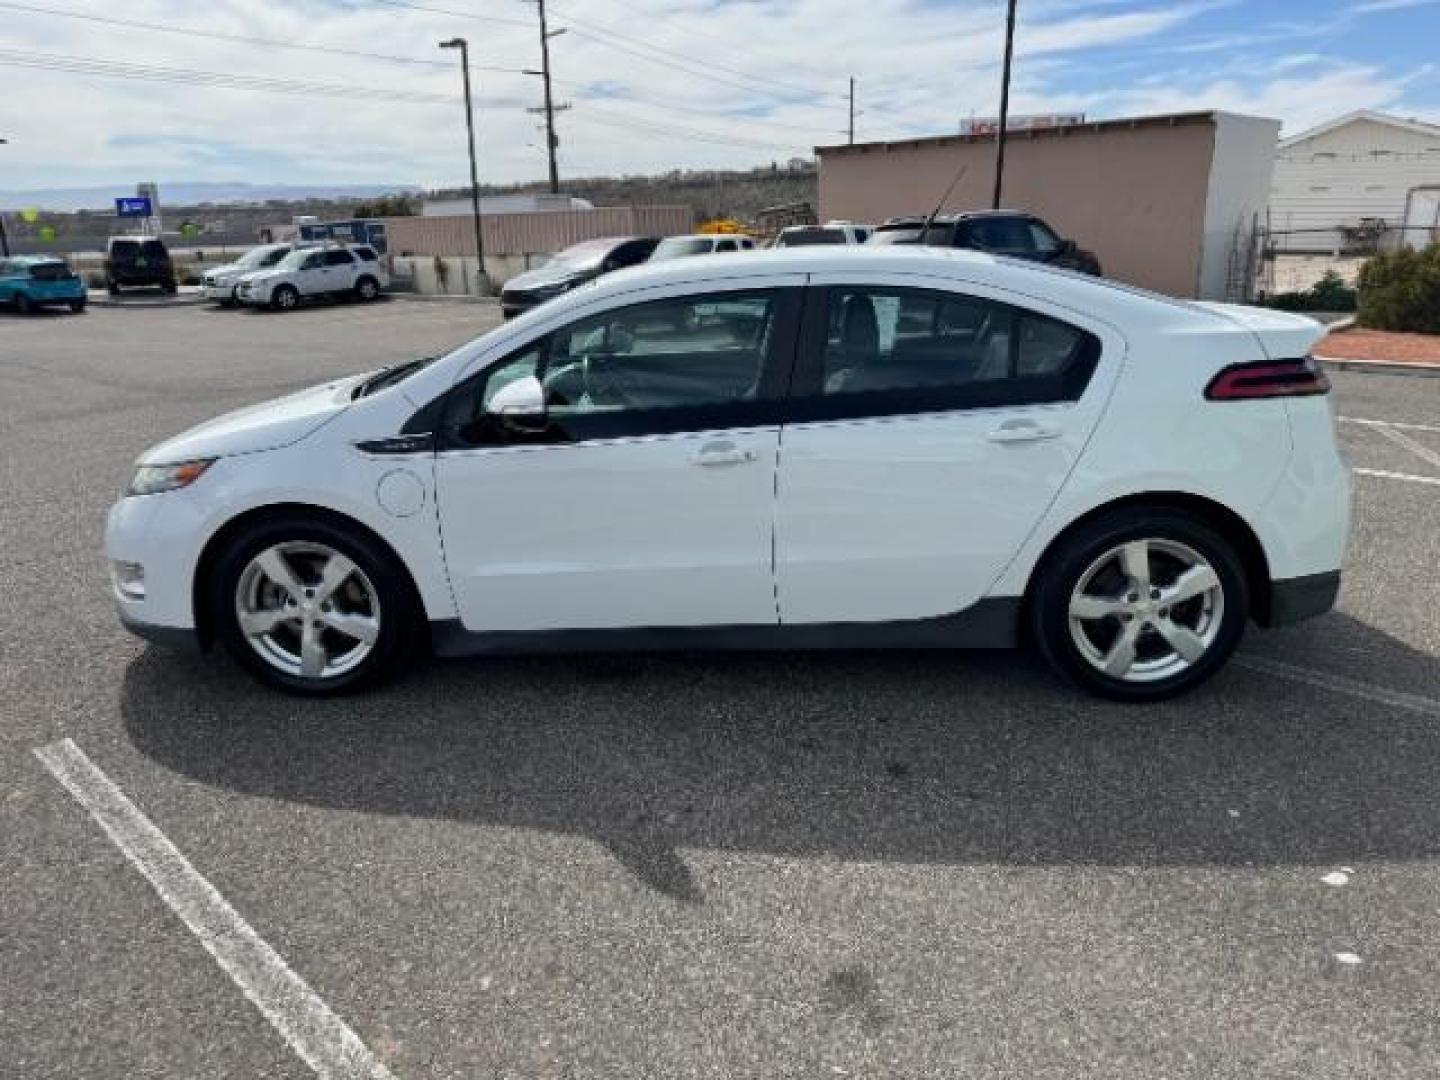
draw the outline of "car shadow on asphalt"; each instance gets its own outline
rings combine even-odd
[[[421,664],[399,683],[362,696],[306,702],[259,689],[224,657],[188,658],[148,649],[126,671],[121,704],[127,733],[138,749],[165,768],[209,786],[327,808],[542,830],[593,838],[650,887],[684,902],[702,903],[705,892],[682,856],[687,847],[867,861],[987,865],[1218,866],[1337,864],[1371,859],[1412,860],[1440,856],[1440,727],[1432,718],[1233,665],[1191,696],[1158,706],[1119,706],[1078,696],[1020,653],[874,653],[658,654],[512,658]],[[1292,665],[1337,637],[1425,686],[1440,686],[1440,660],[1337,612],[1281,634],[1252,637]]]

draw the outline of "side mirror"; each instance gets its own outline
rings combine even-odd
[[[506,385],[496,392],[486,405],[486,412],[499,418],[502,424],[514,430],[531,432],[543,430],[546,425],[546,406],[544,385],[535,376],[525,376]]]
[[[1073,256],[1078,250],[1078,246],[1075,240],[1071,239],[1061,239],[1056,250],[1059,255],[1066,256]]]

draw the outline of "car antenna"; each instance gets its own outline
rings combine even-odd
[[[929,231],[936,217],[942,209],[960,180],[968,169],[968,164],[964,164],[959,169],[935,206],[925,220],[917,244],[924,245]]]

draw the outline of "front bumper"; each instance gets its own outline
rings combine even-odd
[[[1264,625],[1268,627],[1288,626],[1326,613],[1334,607],[1341,584],[1341,572],[1337,570],[1298,577],[1272,581],[1268,611],[1264,612]]]
[[[202,641],[197,630],[192,627],[174,627],[155,624],[144,621],[128,611],[122,606],[118,613],[121,624],[126,630],[152,644],[171,650],[197,654],[203,651]]]
[[[232,282],[208,283],[203,286],[203,294],[207,300],[222,302],[230,302],[237,299],[237,286]]]
[[[123,626],[142,637],[165,644],[177,644],[197,635],[192,584],[201,548],[208,533],[204,500],[193,497],[187,489],[145,496],[120,498],[111,508],[106,521],[105,553],[112,569],[110,590]],[[137,590],[123,591],[114,576],[115,564],[128,564],[140,569],[144,584]]]

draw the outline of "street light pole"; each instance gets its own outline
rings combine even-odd
[[[484,259],[484,251],[473,111],[468,45],[466,39],[458,37],[439,43],[441,49],[459,49],[462,68],[465,102],[475,246],[477,253],[477,293],[482,296],[487,295],[488,287]]]
[[[849,115],[847,144],[853,145],[855,136],[855,98],[856,80],[852,75],[849,80]]]
[[[998,132],[995,176],[992,209],[1001,209],[1006,147],[1012,63],[1017,0],[1008,0],[1005,44]]]
[[[3,213],[0,213],[0,256],[9,257],[10,253],[8,242],[8,238],[6,233]],[[8,145],[8,140],[4,138],[0,138],[0,145]]]
[[[553,194],[559,194],[559,180],[557,154],[559,141],[555,131],[554,116],[556,112],[568,109],[570,105],[556,105],[553,100],[549,40],[567,32],[564,28],[552,30],[548,28],[545,0],[535,0],[537,6],[542,64],[540,71],[525,70],[524,74],[539,75],[543,81],[543,105],[541,109],[531,109],[526,111],[544,113],[548,162],[548,179],[549,191]]]

